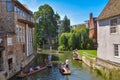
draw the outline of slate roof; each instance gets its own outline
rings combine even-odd
[[[113,17],[118,16],[120,15],[120,0],[109,0],[108,4],[106,6],[100,15],[99,14],[98,20],[101,20]]]

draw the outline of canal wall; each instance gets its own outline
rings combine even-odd
[[[82,56],[82,61],[89,66],[89,67],[94,68],[96,64],[96,59],[95,58],[91,58],[91,59],[85,56]]]
[[[30,55],[32,56],[28,56],[30,57],[26,59],[23,63],[24,70],[30,63],[31,65],[31,63],[35,58],[35,56],[34,55]],[[7,80],[8,79],[9,80],[13,80],[10,78],[14,77],[14,75],[18,74],[20,71],[20,67],[16,66],[15,70],[17,70],[11,74],[8,74],[8,75],[7,79],[1,79],[0,80]],[[3,73],[3,75],[4,75],[4,74]]]
[[[94,69],[97,73],[105,78],[105,79],[110,80],[120,80],[120,64],[114,63],[115,62],[105,61],[104,60],[97,58],[89,58],[85,56],[82,56],[82,61],[90,67]]]

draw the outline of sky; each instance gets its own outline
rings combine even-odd
[[[23,4],[27,4],[29,9],[34,12],[38,10],[38,7],[42,5],[47,4],[51,6],[53,8],[54,12],[57,12],[60,16],[62,20],[66,14],[67,16],[70,20],[71,21],[71,25],[75,25],[85,23],[83,22],[89,19],[89,14],[92,13],[93,13],[93,14],[94,17],[98,17],[108,2],[110,0],[18,0]]]

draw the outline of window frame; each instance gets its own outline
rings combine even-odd
[[[117,28],[119,27],[117,27],[118,19],[116,18],[112,19],[110,21],[110,34],[114,34],[118,32]]]
[[[119,58],[120,58],[120,50],[119,47],[120,49],[120,44],[114,44],[114,57]]]
[[[13,5],[12,1],[8,1],[6,2],[7,4],[6,8],[8,12],[12,12],[13,10]],[[10,11],[8,8],[11,6],[11,7]],[[11,4],[9,7],[8,4],[9,4],[11,3]]]

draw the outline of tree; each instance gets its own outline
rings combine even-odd
[[[70,50],[72,50],[76,49],[76,44],[75,43],[77,42],[75,36],[75,34],[73,34],[69,33],[71,34],[68,41],[69,49]]]
[[[66,47],[68,46],[67,42],[68,44],[68,40],[66,34],[67,33],[62,33],[59,38],[59,44],[60,50],[67,50]]]
[[[59,43],[60,41],[59,47],[60,45],[59,49],[63,50],[67,50],[82,49],[94,49],[93,44],[93,40],[89,38],[88,31],[88,27],[87,29],[84,25],[80,26],[82,25],[78,26],[74,29],[70,30],[72,31],[68,33],[69,32],[65,33],[62,33],[59,37]]]
[[[36,28],[37,29],[36,32],[36,37],[38,38],[35,38],[39,40],[35,40],[39,42],[38,46],[39,45],[42,43],[40,43],[41,41],[42,40],[46,38],[49,44],[51,44],[51,40],[52,38],[56,38],[56,37],[58,34],[57,30],[58,32],[58,28],[57,21],[60,17],[58,13],[56,15],[54,12],[52,8],[52,7],[47,4],[43,4],[45,5],[40,6],[38,10],[38,12],[37,10],[34,14],[34,18],[35,20],[39,19],[39,22]]]
[[[67,16],[65,16],[63,21],[62,24],[62,32],[70,32],[70,19],[67,18]]]

